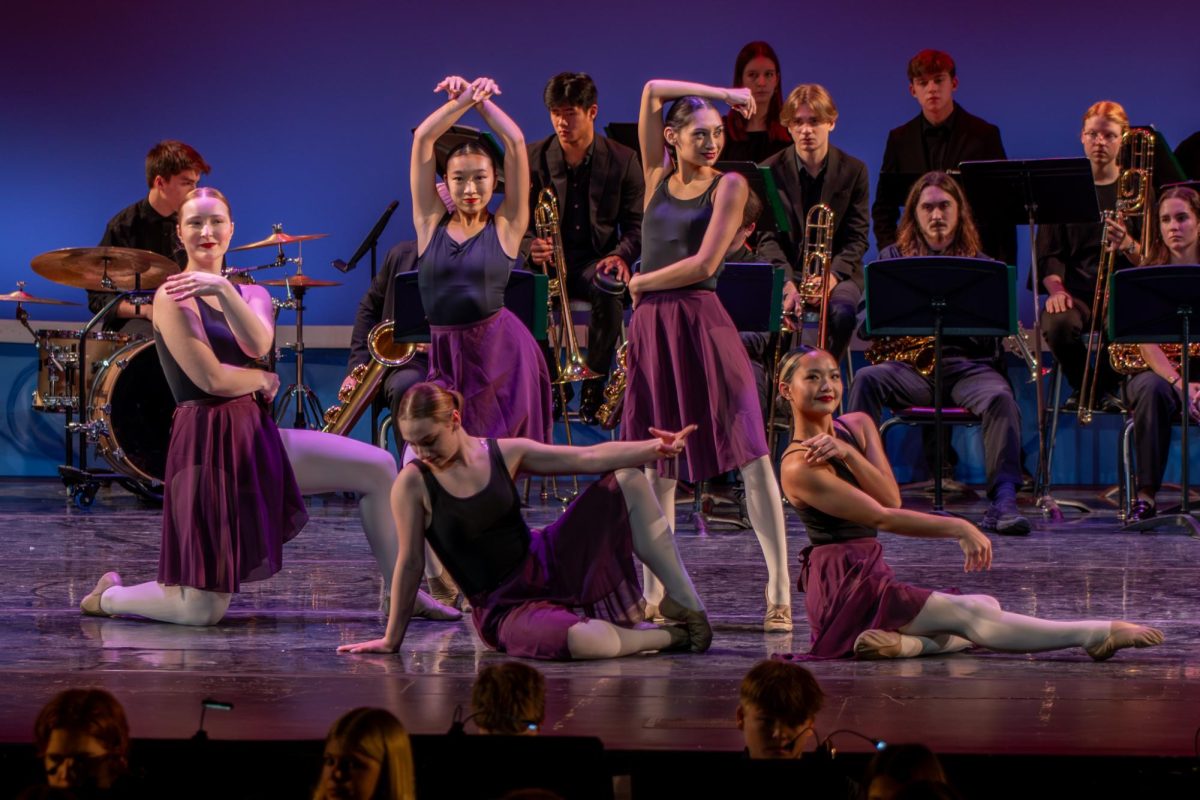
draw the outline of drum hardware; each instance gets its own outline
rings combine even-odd
[[[305,384],[303,378],[304,356],[303,325],[304,295],[311,288],[321,288],[342,285],[338,282],[310,278],[297,270],[297,274],[288,278],[263,281],[263,286],[283,286],[287,291],[287,298],[277,303],[273,300],[273,306],[277,309],[287,309],[296,311],[296,339],[294,348],[296,355],[296,380],[278,395],[275,416],[277,422],[281,421],[289,405],[295,403],[293,427],[305,429],[310,428],[318,429],[322,427],[324,417],[319,399],[313,390]]]
[[[276,223],[272,226],[273,230],[271,235],[261,240],[231,249],[231,251],[242,251],[272,246],[281,247],[286,244],[303,242],[327,237],[329,234],[314,234],[292,235],[283,232],[283,223]]]
[[[89,248],[63,248],[38,255],[30,263],[35,273],[60,284],[93,291],[118,291],[155,289],[170,276],[179,272],[180,268],[173,260],[149,251],[114,247],[93,247]]]
[[[12,302],[16,303],[14,318],[31,333],[36,343],[38,339],[37,332],[30,326],[28,311],[24,308],[24,304],[33,304],[75,306],[80,305],[74,302],[33,296],[24,291],[25,281],[17,281],[17,290],[6,294],[0,294],[0,302]]]

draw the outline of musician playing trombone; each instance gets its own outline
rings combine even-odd
[[[543,188],[553,188],[558,207],[569,297],[590,302],[586,365],[600,377],[582,382],[580,412],[583,421],[594,424],[621,328],[624,288],[630,277],[630,266],[640,257],[644,183],[635,151],[595,132],[598,96],[594,81],[587,74],[566,72],[554,76],[545,87],[543,98],[555,134],[527,146],[532,182],[531,203],[535,204]],[[552,260],[552,242],[547,238],[537,238],[532,223],[520,247],[539,271]],[[554,393],[554,417],[560,416],[560,395]],[[552,379],[557,369],[550,365]]]
[[[759,256],[785,268],[789,279],[786,291],[788,311],[802,311],[799,291],[790,279],[801,264],[809,211],[818,204],[827,204],[834,214],[831,234],[831,284],[823,290],[828,296],[828,341],[817,345],[828,350],[840,361],[854,333],[857,308],[862,296],[862,258],[868,246],[869,216],[869,194],[868,173],[865,164],[829,143],[838,118],[837,107],[827,90],[818,84],[800,84],[789,93],[779,116],[795,144],[764,161],[771,171],[792,230],[788,233],[773,231],[762,233],[758,247]],[[819,290],[808,303],[810,309],[819,310]],[[814,331],[810,342],[806,334],[805,343],[816,344]]]
[[[1040,291],[1046,292],[1045,313],[1041,321],[1044,338],[1073,391],[1063,406],[1069,410],[1077,409],[1086,356],[1083,332],[1090,328],[1104,225],[1099,218],[1092,223],[1043,225],[1037,230],[1037,254],[1042,277]],[[1120,103],[1101,100],[1089,107],[1083,117],[1081,142],[1090,163],[1101,213],[1116,209],[1120,168],[1118,160],[1122,136],[1129,128],[1128,116]],[[1122,220],[1114,219],[1110,224],[1110,247],[1117,250],[1114,270],[1138,263],[1140,249],[1135,237],[1129,235]],[[1098,411],[1120,411],[1116,393],[1120,378],[1110,367],[1106,358],[1101,358],[1096,387]]]
[[[1192,418],[1200,421],[1200,384],[1194,379],[1186,386],[1182,385],[1179,359],[1168,359],[1159,345],[1145,344],[1139,346],[1140,355],[1149,369],[1133,375],[1127,380],[1124,390],[1125,400],[1134,423],[1134,439],[1136,470],[1136,493],[1127,522],[1135,522],[1156,515],[1155,496],[1162,483],[1170,446],[1171,428],[1177,421],[1182,407],[1186,407]],[[1165,191],[1158,204],[1151,231],[1151,244],[1145,260],[1146,265],[1174,264],[1181,265],[1200,265],[1200,240],[1197,235],[1200,224],[1200,194],[1188,187],[1175,187]],[[1192,360],[1192,376],[1200,375],[1200,363]]]
[[[998,368],[998,347],[995,338],[963,337],[944,337],[942,351],[943,404],[963,407],[982,418],[989,505],[979,528],[1003,535],[1026,535],[1031,530],[1030,522],[1017,510],[1016,493],[1021,483],[1020,446],[1020,413],[1010,383]],[[968,203],[958,183],[944,172],[930,172],[921,177],[909,192],[898,229],[897,242],[880,252],[880,259],[934,255],[985,258]],[[850,390],[848,410],[866,412],[878,426],[884,406],[894,410],[914,406],[930,406],[934,404],[932,372],[924,374],[905,360],[887,360],[857,371]],[[932,348],[932,338],[924,345]]]

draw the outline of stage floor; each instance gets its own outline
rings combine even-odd
[[[104,570],[117,569],[129,583],[153,578],[157,564],[159,515],[119,489],[102,490],[90,512],[69,508],[57,481],[0,482],[0,527],[6,578],[0,585],[0,682],[0,741],[28,741],[38,707],[55,692],[71,686],[100,685],[114,692],[125,705],[136,738],[184,738],[195,732],[203,697],[233,702],[233,712],[208,712],[206,727],[218,739],[320,739],[335,716],[356,705],[390,707],[416,733],[445,732],[457,705],[468,703],[473,675],[481,665],[506,658],[483,648],[468,624],[414,621],[399,656],[338,656],[336,645],[380,635],[379,577],[358,524],[356,506],[338,497],[316,498],[307,530],[285,548],[284,572],[239,594],[223,624],[205,629],[80,616],[76,606]],[[1029,538],[994,538],[995,558],[991,573],[965,575],[955,542],[884,537],[885,548],[900,578],[921,585],[995,595],[1007,609],[1052,618],[1116,618],[1147,622],[1165,630],[1166,644],[1153,650],[1124,650],[1108,663],[1094,664],[1081,649],[1035,656],[981,653],[892,662],[812,662],[829,698],[817,730],[853,729],[894,742],[919,740],[944,753],[1191,755],[1200,708],[1200,541],[1176,534],[1119,534],[1114,513],[1088,492],[1059,491],[1059,496],[1083,497],[1098,511],[1052,526],[1039,520]],[[765,567],[752,532],[699,530],[682,501],[678,522],[680,550],[715,623],[714,645],[706,655],[650,655],[592,663],[537,663],[548,677],[548,734],[599,736],[610,749],[740,749],[733,717],[740,677],[758,660],[775,653],[807,650],[802,594],[793,594],[795,629],[791,636],[761,632]],[[792,566],[807,540],[790,512],[788,540]],[[555,517],[556,507],[535,506],[528,515],[535,526]],[[950,505],[976,519],[985,506],[979,499]],[[843,750],[862,751],[866,744],[842,735],[836,742]],[[929,507],[925,495],[909,492],[906,506]]]

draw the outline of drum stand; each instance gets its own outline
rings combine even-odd
[[[288,407],[294,403],[295,411],[292,427],[299,429],[321,429],[323,417],[320,403],[314,391],[303,382],[304,351],[303,330],[303,300],[308,288],[301,284],[294,285],[288,284],[289,298],[278,305],[279,309],[294,309],[296,313],[296,340],[294,348],[296,355],[296,380],[278,395],[275,414],[276,422],[281,422]],[[314,424],[309,424],[309,414]]]
[[[88,414],[87,400],[89,379],[86,357],[87,337],[94,327],[105,318],[116,305],[125,300],[139,306],[153,302],[154,291],[136,289],[117,294],[81,329],[78,350],[78,400],[75,409],[68,405],[66,409],[64,442],[65,458],[58,471],[74,505],[82,510],[90,507],[100,486],[115,481],[140,498],[153,502],[162,502],[161,486],[148,486],[123,474],[104,470],[91,469],[87,467],[88,447],[110,433],[102,421],[87,420]],[[74,452],[74,436],[79,436],[79,457],[77,466]],[[73,422],[74,410],[78,410],[80,422]],[[140,280],[135,279],[135,286],[140,286]],[[114,289],[115,285],[104,288]]]

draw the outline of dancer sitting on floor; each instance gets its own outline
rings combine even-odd
[[[649,430],[654,438],[636,442],[610,442],[587,447],[550,446],[525,439],[477,439],[464,430],[461,394],[426,382],[409,389],[400,406],[400,427],[418,459],[403,467],[391,494],[402,545],[393,581],[396,591],[384,638],[337,648],[341,652],[396,652],[403,641],[424,562],[424,544],[427,540],[470,600],[474,625],[485,644],[519,658],[584,659],[622,656],[645,651],[676,649],[707,650],[712,635],[704,608],[680,559],[669,525],[640,466],[680,456],[693,425],[677,433]],[[600,478],[575,500],[556,521],[540,531],[531,531],[522,517],[520,499],[512,476],[518,474],[601,474]],[[644,607],[633,559],[635,553],[667,589],[660,613],[687,625],[642,626]]]
[[[186,270],[167,279],[154,297],[154,326],[158,354],[176,402],[166,464],[161,548],[157,581],[126,587],[117,573],[108,571],[79,605],[86,615],[135,615],[179,624],[212,625],[222,619],[241,583],[265,579],[281,570],[281,545],[296,535],[309,519],[302,494],[345,490],[359,493],[362,523],[383,577],[386,599],[398,550],[395,525],[387,498],[397,470],[392,455],[364,442],[311,430],[278,430],[270,414],[270,402],[279,387],[279,376],[250,366],[274,346],[273,311],[269,294],[260,286],[236,286],[221,275],[221,264],[234,230],[229,204],[218,190],[204,187],[191,191],[180,210],[179,234],[189,257]],[[457,619],[459,612],[440,606],[425,594],[418,603],[423,615]]]
[[[806,608],[811,630],[810,658],[891,658],[955,652],[975,645],[998,651],[1031,652],[1082,646],[1094,660],[1108,659],[1118,648],[1155,646],[1164,640],[1161,630],[1121,621],[1049,621],[1002,611],[999,602],[990,596],[945,594],[898,582],[883,557],[877,529],[914,537],[956,539],[965,554],[965,571],[990,569],[992,557],[991,541],[969,521],[901,509],[899,490],[876,428],[867,415],[855,412],[833,419],[843,391],[837,362],[825,351],[803,347],[791,353],[781,366],[779,390],[793,408],[793,439],[783,456],[781,472],[784,493],[805,524],[811,543],[802,556],[801,590],[806,592]]]

